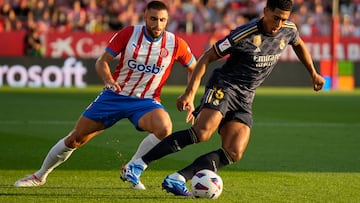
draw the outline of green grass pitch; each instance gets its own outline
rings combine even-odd
[[[148,189],[144,191],[135,191],[129,188],[129,184],[119,181],[119,172],[121,167],[131,156],[146,133],[136,131],[128,120],[123,120],[92,140],[85,146],[77,150],[67,162],[56,169],[48,178],[46,185],[36,188],[16,188],[12,186],[16,180],[37,170],[51,146],[70,131],[78,117],[86,107],[97,95],[102,88],[98,86],[82,89],[60,89],[0,88],[0,202],[160,202],[341,202],[360,202],[360,90],[350,92],[330,91],[314,93],[311,88],[259,88],[254,103],[254,123],[251,140],[242,160],[219,171],[224,183],[223,194],[216,200],[197,199],[174,196],[161,190],[161,182],[165,176],[187,165],[199,155],[220,147],[219,137],[216,133],[209,142],[189,146],[180,152],[170,155],[151,164],[141,178]],[[174,131],[190,127],[185,122],[185,113],[176,111],[175,100],[185,87],[166,87],[162,99],[173,120]]]

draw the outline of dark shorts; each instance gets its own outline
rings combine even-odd
[[[120,95],[116,93],[111,90],[103,90],[97,97],[86,109],[83,113],[83,116],[93,120],[102,122],[105,126],[107,128],[113,125],[118,121],[124,118],[128,118],[135,127],[139,130],[138,125],[138,120],[145,114],[155,109],[160,108],[164,109],[163,105],[157,101],[153,99],[132,97]]]
[[[218,129],[220,129],[226,123],[230,121],[238,121],[245,124],[250,127],[251,127],[253,123],[252,110],[252,103],[243,102],[239,96],[239,92],[235,90],[229,86],[223,83],[221,83],[216,86],[210,87],[212,88],[207,87],[203,96],[201,100],[201,104],[198,106],[194,112],[194,116],[198,115],[202,108],[208,108],[220,111],[222,113],[223,117]]]

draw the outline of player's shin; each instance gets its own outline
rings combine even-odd
[[[219,169],[223,167],[231,164],[234,162],[225,150],[221,148],[215,151],[210,152],[201,156],[194,160],[194,162],[188,166],[177,172],[180,174],[185,177],[186,180],[190,180],[196,172],[197,172],[203,169],[208,169],[216,172]]]
[[[185,147],[187,146],[198,142],[198,140],[194,130],[191,127],[190,129],[179,131],[172,134],[164,139],[147,153],[142,157],[142,160],[147,164],[155,160],[157,160],[169,154],[174,153],[181,150]]]
[[[75,149],[68,148],[65,144],[65,142],[64,142],[66,138],[64,138],[60,140],[50,149],[39,171],[38,170],[35,174],[39,179],[44,180],[45,180],[50,172],[58,166],[67,160]]]
[[[136,152],[131,159],[130,162],[142,157],[145,154],[157,144],[161,141],[152,133],[151,133],[146,137],[145,137],[138,147],[137,151]]]

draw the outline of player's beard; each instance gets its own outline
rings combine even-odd
[[[160,37],[164,31],[164,30],[159,31],[158,32],[156,27],[152,28],[153,27],[146,26],[147,33],[151,36],[151,38],[155,39]]]

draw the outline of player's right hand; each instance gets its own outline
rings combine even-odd
[[[312,79],[313,79],[313,87],[314,91],[320,91],[323,87],[325,83],[325,81],[323,77],[319,74],[315,74]]]
[[[118,93],[122,90],[121,86],[124,86],[126,83],[119,84],[118,82],[111,81],[106,83],[105,84],[104,89],[107,90],[109,89],[117,93]]]
[[[191,121],[193,125],[194,120],[194,117],[192,113],[193,112],[195,108],[194,107],[193,100],[190,96],[186,94],[181,94],[183,95],[179,96],[176,102],[177,108],[180,111],[187,111],[186,121],[187,123]]]

